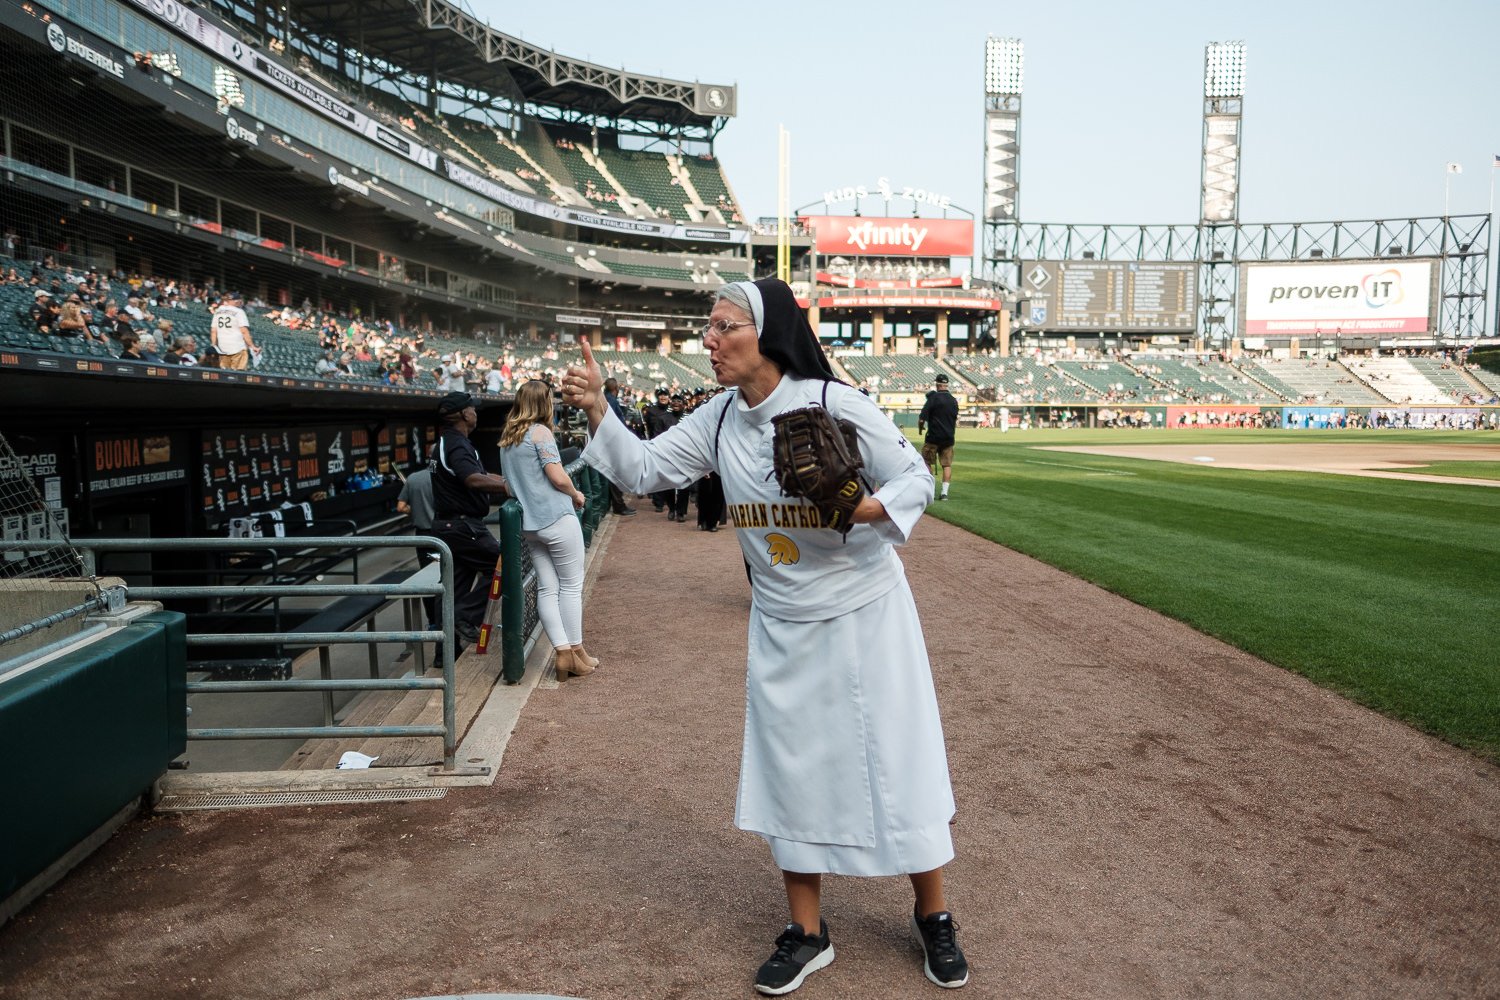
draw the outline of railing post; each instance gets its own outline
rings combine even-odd
[[[589,477],[593,487],[589,495],[594,514],[594,522],[596,526],[602,522],[608,509],[609,495],[609,485],[602,473],[590,466],[588,470]]]
[[[523,634],[525,611],[525,597],[521,550],[524,543],[521,532],[522,514],[520,505],[512,500],[502,505],[499,510],[501,554],[501,621],[502,677],[508,685],[518,683],[524,674],[525,638]]]

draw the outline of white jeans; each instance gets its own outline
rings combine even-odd
[[[575,646],[583,642],[582,615],[582,590],[584,578],[585,548],[579,518],[569,513],[541,530],[523,533],[537,573],[537,601],[539,617],[549,640],[554,647]]]

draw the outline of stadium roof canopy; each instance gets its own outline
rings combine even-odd
[[[484,96],[524,101],[528,113],[555,120],[588,123],[606,121],[623,130],[660,133],[678,131],[712,137],[735,112],[736,94],[733,85],[692,82],[648,76],[562,56],[491,28],[478,17],[445,0],[288,0],[285,8],[291,35],[327,56],[346,46],[361,52],[391,77],[436,73],[444,96],[479,102]],[[274,25],[257,24],[262,32]]]

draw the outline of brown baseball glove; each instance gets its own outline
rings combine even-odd
[[[820,513],[823,526],[836,530],[846,536],[852,525],[851,516],[866,492],[860,473],[863,465],[854,426],[846,420],[837,420],[823,406],[810,406],[784,412],[772,418],[774,474],[784,495],[808,500]]]

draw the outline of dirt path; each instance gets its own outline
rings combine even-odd
[[[1483,443],[1467,444],[1421,444],[1375,441],[1367,443],[1334,442],[1290,443],[1283,442],[1171,444],[1104,446],[1048,446],[1036,450],[1079,453],[1265,471],[1304,471],[1429,482],[1500,487],[1500,480],[1466,477],[1442,476],[1397,471],[1441,461],[1500,462],[1500,445]]]
[[[1500,997],[1500,771],[1124,600],[930,519],[903,553],[927,628],[960,806],[949,888],[975,972],[965,997],[1310,997]],[[741,722],[747,589],[732,536],[666,522],[647,507],[614,535],[587,614],[591,648],[606,662],[598,675],[536,692],[523,714],[496,785],[425,803],[185,815],[134,822],[48,896],[0,931],[0,997],[399,999],[458,992],[544,992],[586,997],[752,997],[749,980],[784,918],[780,884],[762,842],[731,827]],[[898,880],[839,880],[825,894],[839,959],[796,994],[808,998],[934,997],[904,926],[910,893]]]

